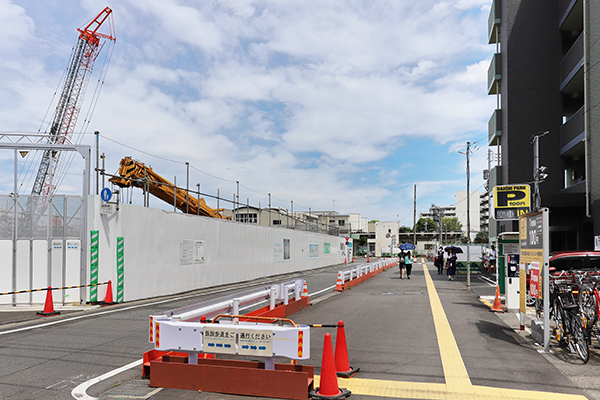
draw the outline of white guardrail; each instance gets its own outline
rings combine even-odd
[[[155,350],[187,352],[189,363],[197,363],[198,353],[233,354],[265,357],[266,366],[274,365],[273,357],[284,357],[296,360],[310,359],[310,329],[307,325],[295,326],[278,326],[271,323],[249,322],[240,322],[236,317],[231,320],[221,320],[217,323],[206,323],[202,317],[211,318],[220,314],[240,315],[240,310],[255,307],[268,301],[270,310],[274,309],[278,301],[283,300],[283,304],[287,305],[291,299],[300,300],[305,282],[300,279],[294,281],[270,286],[260,291],[244,293],[169,311],[162,314],[150,316],[150,324],[149,343],[155,343]]]
[[[348,282],[385,267],[395,262],[395,259],[384,259],[386,260],[381,260],[371,263],[360,265],[356,267],[342,271],[338,271],[338,276],[341,276],[343,282]]]

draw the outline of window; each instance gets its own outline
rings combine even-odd
[[[343,220],[338,220],[338,225],[341,226],[345,226],[345,221]]]
[[[242,213],[240,214],[236,214],[236,220],[237,222],[248,223],[257,223],[257,213]]]
[[[599,269],[600,267],[600,258],[596,257],[590,257],[590,266],[589,264],[590,269]]]
[[[281,220],[273,220],[272,223],[274,225],[281,225]]]

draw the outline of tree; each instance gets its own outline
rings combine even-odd
[[[412,232],[412,228],[411,228],[407,226],[403,226],[399,227],[399,233],[407,233]]]
[[[457,217],[444,217],[442,221],[442,227],[444,231],[453,232],[457,232],[462,230],[462,225],[458,219]]]
[[[372,221],[368,221],[368,223],[375,223],[380,221],[378,220],[370,220]]]
[[[416,231],[419,232],[430,232],[434,231],[438,228],[437,227],[434,221],[430,218],[420,218],[417,222],[416,227]]]
[[[478,232],[474,240],[474,243],[487,244],[489,241],[489,237],[488,232]]]

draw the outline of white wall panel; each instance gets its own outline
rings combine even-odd
[[[64,246],[64,241],[61,239],[52,239],[52,252],[51,283],[51,287],[63,287],[63,268]],[[53,301],[59,302],[60,298],[56,299],[58,291],[53,292]]]
[[[17,240],[17,263],[16,286],[16,291],[26,290],[30,289],[30,283],[29,279],[30,275],[30,240]],[[29,293],[23,293],[21,294],[17,294],[17,303],[29,303]]]
[[[100,230],[99,281],[111,279],[116,286],[116,236],[123,236],[125,241],[125,301],[176,293],[207,287],[255,279],[261,277],[306,270],[341,263],[345,259],[338,250],[343,238],[278,228],[237,223],[232,221],[187,215],[160,210],[122,204],[118,212],[110,216],[99,216],[99,196],[90,196],[89,230]],[[181,244],[184,240],[204,242],[204,263],[181,264]],[[289,238],[289,259],[284,260],[275,258],[275,243]],[[309,257],[309,242],[319,244],[319,257]],[[330,254],[324,254],[324,242],[330,243]],[[99,299],[103,299],[105,288],[99,291]]]
[[[47,240],[33,240],[33,289],[38,289],[48,287],[48,257]],[[46,291],[39,292],[34,292],[32,298],[33,303],[42,304],[45,302],[46,295]]]
[[[13,272],[12,257],[13,259],[12,250],[12,240],[0,240],[0,293],[12,291],[12,280]],[[12,304],[12,295],[0,295],[0,304]]]
[[[65,286],[76,286],[80,285],[81,246],[81,240],[71,240],[66,240],[66,256],[65,279]],[[75,303],[79,304],[80,290],[78,289],[68,289],[64,291],[64,303]]]

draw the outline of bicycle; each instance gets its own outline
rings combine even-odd
[[[598,271],[588,272],[590,271],[581,273],[579,280],[578,304],[582,314],[585,319],[585,324],[588,334],[589,342],[591,342],[591,335],[592,333],[600,345],[600,320],[599,316],[600,312],[600,292],[598,288],[600,277]]]
[[[589,359],[589,342],[587,333],[578,304],[574,297],[572,289],[574,276],[563,271],[557,276],[551,276],[551,295],[552,305],[551,314],[555,321],[556,328],[555,332],[557,341],[562,344],[566,344],[571,353],[577,353],[585,364]]]

